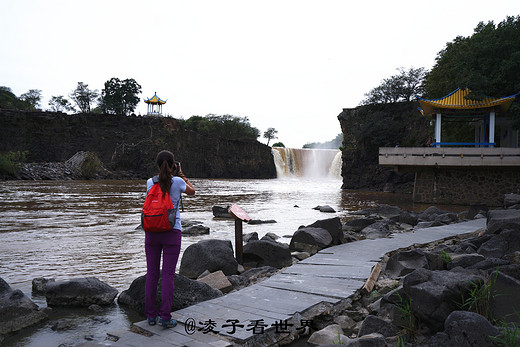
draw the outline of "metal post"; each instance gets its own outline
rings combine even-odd
[[[235,218],[235,247],[236,259],[239,264],[243,263],[242,257],[243,251],[243,237],[242,220]]]

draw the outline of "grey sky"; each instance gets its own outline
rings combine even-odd
[[[437,53],[458,35],[470,36],[479,21],[502,21],[507,16],[520,15],[519,1],[401,1],[277,0],[249,1],[245,0],[137,1],[104,0],[74,1],[0,0],[0,29],[3,33],[0,49],[0,84],[11,88],[17,96],[31,89],[42,89],[44,109],[51,96],[68,95],[80,81],[100,91],[104,82],[113,77],[135,79],[142,87],[141,99],[153,96],[154,92],[167,101],[163,111],[175,117],[203,116],[209,113],[245,116],[263,133],[269,126],[278,129],[278,140],[297,149],[307,142],[321,142],[331,140],[341,132],[337,116],[343,108],[357,106],[366,92],[394,73],[398,67],[433,67]],[[146,106],[142,101],[135,113],[146,113]]]

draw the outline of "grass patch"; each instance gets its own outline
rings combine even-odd
[[[403,298],[398,292],[397,295],[400,301],[396,305],[400,312],[401,316],[405,323],[403,327],[410,336],[414,336],[418,328],[418,324],[417,319],[414,314],[412,308],[412,298]]]
[[[490,303],[495,294],[494,286],[498,273],[498,267],[497,270],[492,274],[488,276],[482,281],[470,282],[470,288],[467,294],[462,296],[462,303],[458,306],[463,310],[477,313],[485,317],[488,321],[492,322],[494,321],[491,310]]]
[[[447,264],[451,262],[452,260],[450,254],[443,250],[440,253],[441,258],[444,264]]]
[[[494,345],[499,346],[512,347],[519,346],[520,342],[520,328],[517,323],[512,323],[508,324],[505,322],[501,322],[500,327],[501,332],[501,336],[490,336],[491,339]]]

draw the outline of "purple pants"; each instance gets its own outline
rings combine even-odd
[[[171,313],[174,289],[174,277],[181,246],[181,231],[175,229],[169,232],[161,232],[157,233],[149,232],[145,232],[145,249],[147,265],[147,271],[145,287],[145,314],[147,318],[154,318],[158,316],[167,320],[171,319]],[[161,304],[158,312],[156,302],[157,292],[157,287],[160,275],[160,268],[161,252],[163,256],[161,287]]]

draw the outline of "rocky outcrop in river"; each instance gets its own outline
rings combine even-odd
[[[417,102],[402,102],[392,104],[372,104],[343,110],[338,116],[343,135],[342,163],[343,189],[370,189],[382,191],[391,191],[412,193],[413,188],[414,174],[396,172],[390,168],[385,168],[378,165],[378,159],[379,147],[424,147],[428,138],[428,118],[422,116],[417,109]]]

